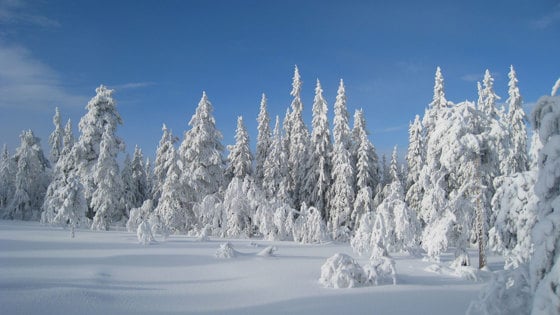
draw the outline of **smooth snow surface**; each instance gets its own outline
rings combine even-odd
[[[0,221],[0,314],[268,314],[443,314],[447,315],[464,314],[471,301],[475,299],[484,283],[467,280],[450,274],[425,271],[432,263],[408,256],[394,255],[397,273],[397,284],[345,289],[324,288],[318,283],[323,263],[335,253],[344,253],[354,257],[363,267],[368,263],[367,259],[354,256],[348,244],[301,245],[291,242],[276,242],[248,240],[228,240],[239,254],[235,259],[219,259],[215,257],[216,250],[227,240],[213,239],[206,241],[174,235],[149,246],[140,245],[134,233],[117,231],[99,232],[78,229],[73,240],[69,230],[44,226],[37,223]],[[503,263],[491,256],[490,269],[497,270],[502,268]],[[277,248],[273,256],[257,255],[269,246]],[[453,257],[452,252],[442,255],[442,261],[448,266]]]

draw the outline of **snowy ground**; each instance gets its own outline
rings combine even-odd
[[[2,314],[250,314],[366,314],[464,314],[471,300],[475,298],[483,283],[464,279],[451,273],[444,267],[438,272],[427,271],[436,267],[428,262],[402,255],[395,256],[399,284],[349,289],[330,289],[321,287],[318,283],[321,266],[327,258],[340,251],[355,256],[348,245],[337,244],[317,245],[301,245],[290,242],[272,242],[249,240],[232,240],[233,248],[244,254],[232,259],[217,259],[214,255],[223,240],[200,241],[182,236],[172,236],[167,241],[148,246],[139,245],[135,234],[115,231],[107,232],[77,231],[75,239],[71,239],[69,231],[33,223],[0,221],[0,302]],[[262,257],[255,254],[271,244],[278,248],[274,257]],[[490,269],[501,269],[499,258],[491,257]],[[470,259],[476,262],[474,252]],[[365,265],[366,259],[357,259]]]

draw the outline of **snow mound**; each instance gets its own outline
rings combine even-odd
[[[457,265],[450,267],[437,264],[433,264],[424,268],[425,271],[448,276],[457,277],[467,280],[475,281],[475,282],[488,280],[491,276],[492,272],[488,269],[482,269],[482,270],[472,266],[459,266]]]
[[[472,302],[466,314],[470,315],[483,314],[487,315],[510,314],[529,314],[531,310],[532,291],[529,282],[528,268],[526,264],[522,264],[516,269],[498,271],[492,274],[492,278],[484,288],[480,292],[478,300]]]
[[[368,281],[372,282],[377,285],[390,282],[394,285],[396,285],[396,276],[395,261],[388,257],[379,257],[381,258],[376,258],[370,261],[370,264],[365,267],[364,269],[367,275]]]
[[[230,242],[227,242],[220,245],[215,254],[216,258],[225,259],[235,258],[237,255],[237,253]]]
[[[152,233],[150,224],[146,221],[145,220],[140,223],[140,224],[137,229],[137,236],[139,243],[144,245],[148,245],[155,241],[154,237]]]
[[[266,257],[270,257],[275,256],[274,254],[277,250],[276,246],[269,246],[265,248],[258,253],[257,252],[257,256]]]
[[[351,257],[346,254],[338,253],[327,259],[328,260],[321,266],[321,276],[319,280],[319,283],[326,287],[337,288],[350,288],[363,286],[368,283],[368,278],[362,267]]]

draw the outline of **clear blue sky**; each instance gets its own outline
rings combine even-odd
[[[161,133],[161,124],[165,123],[181,137],[204,89],[214,105],[217,123],[224,136],[223,144],[232,144],[237,115],[243,115],[254,141],[256,137],[256,122],[261,92],[268,94],[270,114],[283,116],[291,101],[290,92],[294,65],[298,64],[304,83],[303,90],[304,114],[309,122],[316,78],[321,80],[329,105],[330,121],[339,78],[345,79],[350,112],[359,107],[364,109],[372,140],[380,153],[388,153],[395,143],[403,150],[407,143],[407,126],[416,114],[421,114],[431,100],[435,67],[441,66],[445,79],[447,98],[453,101],[476,100],[476,84],[487,67],[495,76],[496,90],[504,102],[507,97],[507,74],[510,63],[516,67],[522,94],[528,107],[541,95],[550,93],[551,87],[560,75],[560,2],[547,0],[473,1],[152,1],[44,1],[0,0],[0,144],[7,143],[12,153],[19,142],[18,136],[22,129],[33,129],[46,147],[55,105],[59,106],[64,120],[71,118],[76,126],[97,85],[104,84],[116,89],[115,97],[124,122],[117,132],[126,140],[128,153],[138,144],[148,156],[153,156]]]

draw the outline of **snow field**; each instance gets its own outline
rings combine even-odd
[[[367,257],[356,257],[348,244],[302,245],[291,242],[272,242],[255,240],[217,239],[201,241],[181,235],[171,235],[168,240],[146,246],[138,243],[135,233],[117,231],[101,232],[77,230],[75,239],[70,239],[70,231],[26,222],[0,221],[0,302],[3,314],[221,314],[286,314],[290,313],[309,314],[365,313],[386,314],[464,314],[470,302],[475,299],[483,283],[464,279],[454,274],[433,268],[434,263],[403,255],[396,255],[397,285],[385,285],[346,289],[326,289],[318,283],[322,266],[326,259],[337,253],[348,254],[364,267],[368,262]],[[237,254],[235,258],[219,259],[215,257],[217,249],[229,240]],[[503,264],[498,257],[490,257],[490,269],[499,270]],[[271,255],[258,255],[269,246],[275,246],[277,250]],[[446,264],[454,258],[452,252],[441,257]]]

